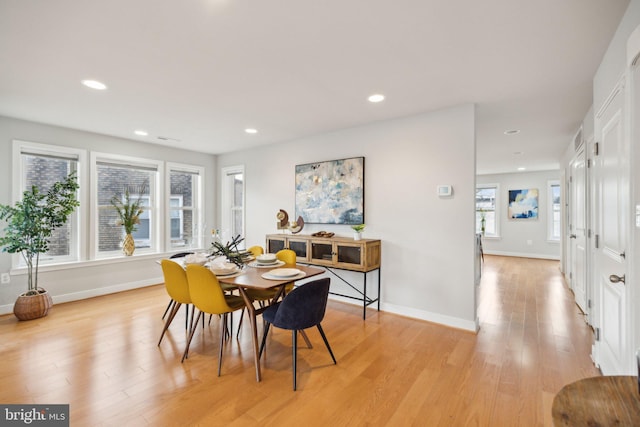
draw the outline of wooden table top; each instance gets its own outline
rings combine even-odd
[[[560,390],[554,399],[552,409],[552,417],[555,426],[640,426],[640,397],[637,376],[602,376],[583,379],[567,385]]]
[[[220,277],[217,279],[222,283],[236,285],[251,289],[270,289],[294,281],[306,279],[326,272],[323,269],[301,265],[296,265],[295,268],[305,273],[304,277],[295,279],[287,278],[280,280],[265,279],[261,275],[270,271],[269,269],[251,267],[247,266],[243,269],[243,273],[238,276],[228,278]]]

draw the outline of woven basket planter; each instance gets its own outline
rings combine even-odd
[[[15,302],[13,311],[15,316],[20,320],[30,320],[40,318],[46,316],[53,303],[50,294],[45,290],[39,287],[36,291],[30,291],[34,294],[28,294],[28,292],[20,295]]]

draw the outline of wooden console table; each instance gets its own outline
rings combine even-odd
[[[324,267],[330,273],[357,292],[359,296],[346,295],[332,292],[330,294],[352,299],[361,300],[363,304],[363,319],[366,319],[366,307],[377,302],[377,309],[380,310],[380,300],[381,278],[380,272],[381,256],[381,241],[376,239],[368,239],[356,240],[345,237],[335,237],[327,238],[304,235],[271,234],[266,236],[266,248],[268,253],[275,253],[283,249],[290,249],[297,253],[297,263]],[[362,291],[339,275],[335,270],[345,270],[363,273],[363,287]],[[374,299],[367,294],[367,277],[369,273],[377,270],[377,295]]]
[[[583,379],[567,385],[560,390],[553,400],[552,417],[555,426],[640,426],[640,399],[638,379],[636,376],[600,376]]]

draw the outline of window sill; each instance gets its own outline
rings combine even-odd
[[[497,235],[491,236],[485,236],[487,235],[481,237],[483,238],[481,239],[486,240],[501,240],[501,236]]]
[[[151,253],[128,256],[121,255],[108,258],[103,258],[92,260],[86,260],[44,265],[39,265],[39,272],[57,271],[106,265],[144,261],[153,260],[153,261],[168,257],[177,252],[172,250],[172,252],[158,253]],[[10,274],[18,276],[27,274],[27,270],[26,266],[11,268]],[[194,251],[198,251],[198,249],[190,249]]]

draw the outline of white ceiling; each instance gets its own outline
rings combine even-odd
[[[170,144],[201,152],[220,153],[249,148],[466,103],[477,103],[477,145],[478,173],[512,172],[521,164],[531,170],[554,169],[592,102],[592,77],[630,0],[276,0],[272,1],[224,0],[0,0],[0,115],[19,118],[149,142],[164,143],[158,136],[178,139]],[[89,78],[105,82],[109,89],[100,93],[82,86],[79,81]],[[374,93],[383,93],[388,98],[377,105],[365,100]],[[136,137],[134,129],[147,129],[149,137]],[[506,129],[521,129],[517,136],[504,136]],[[246,127],[258,128],[256,136],[244,133]]]

